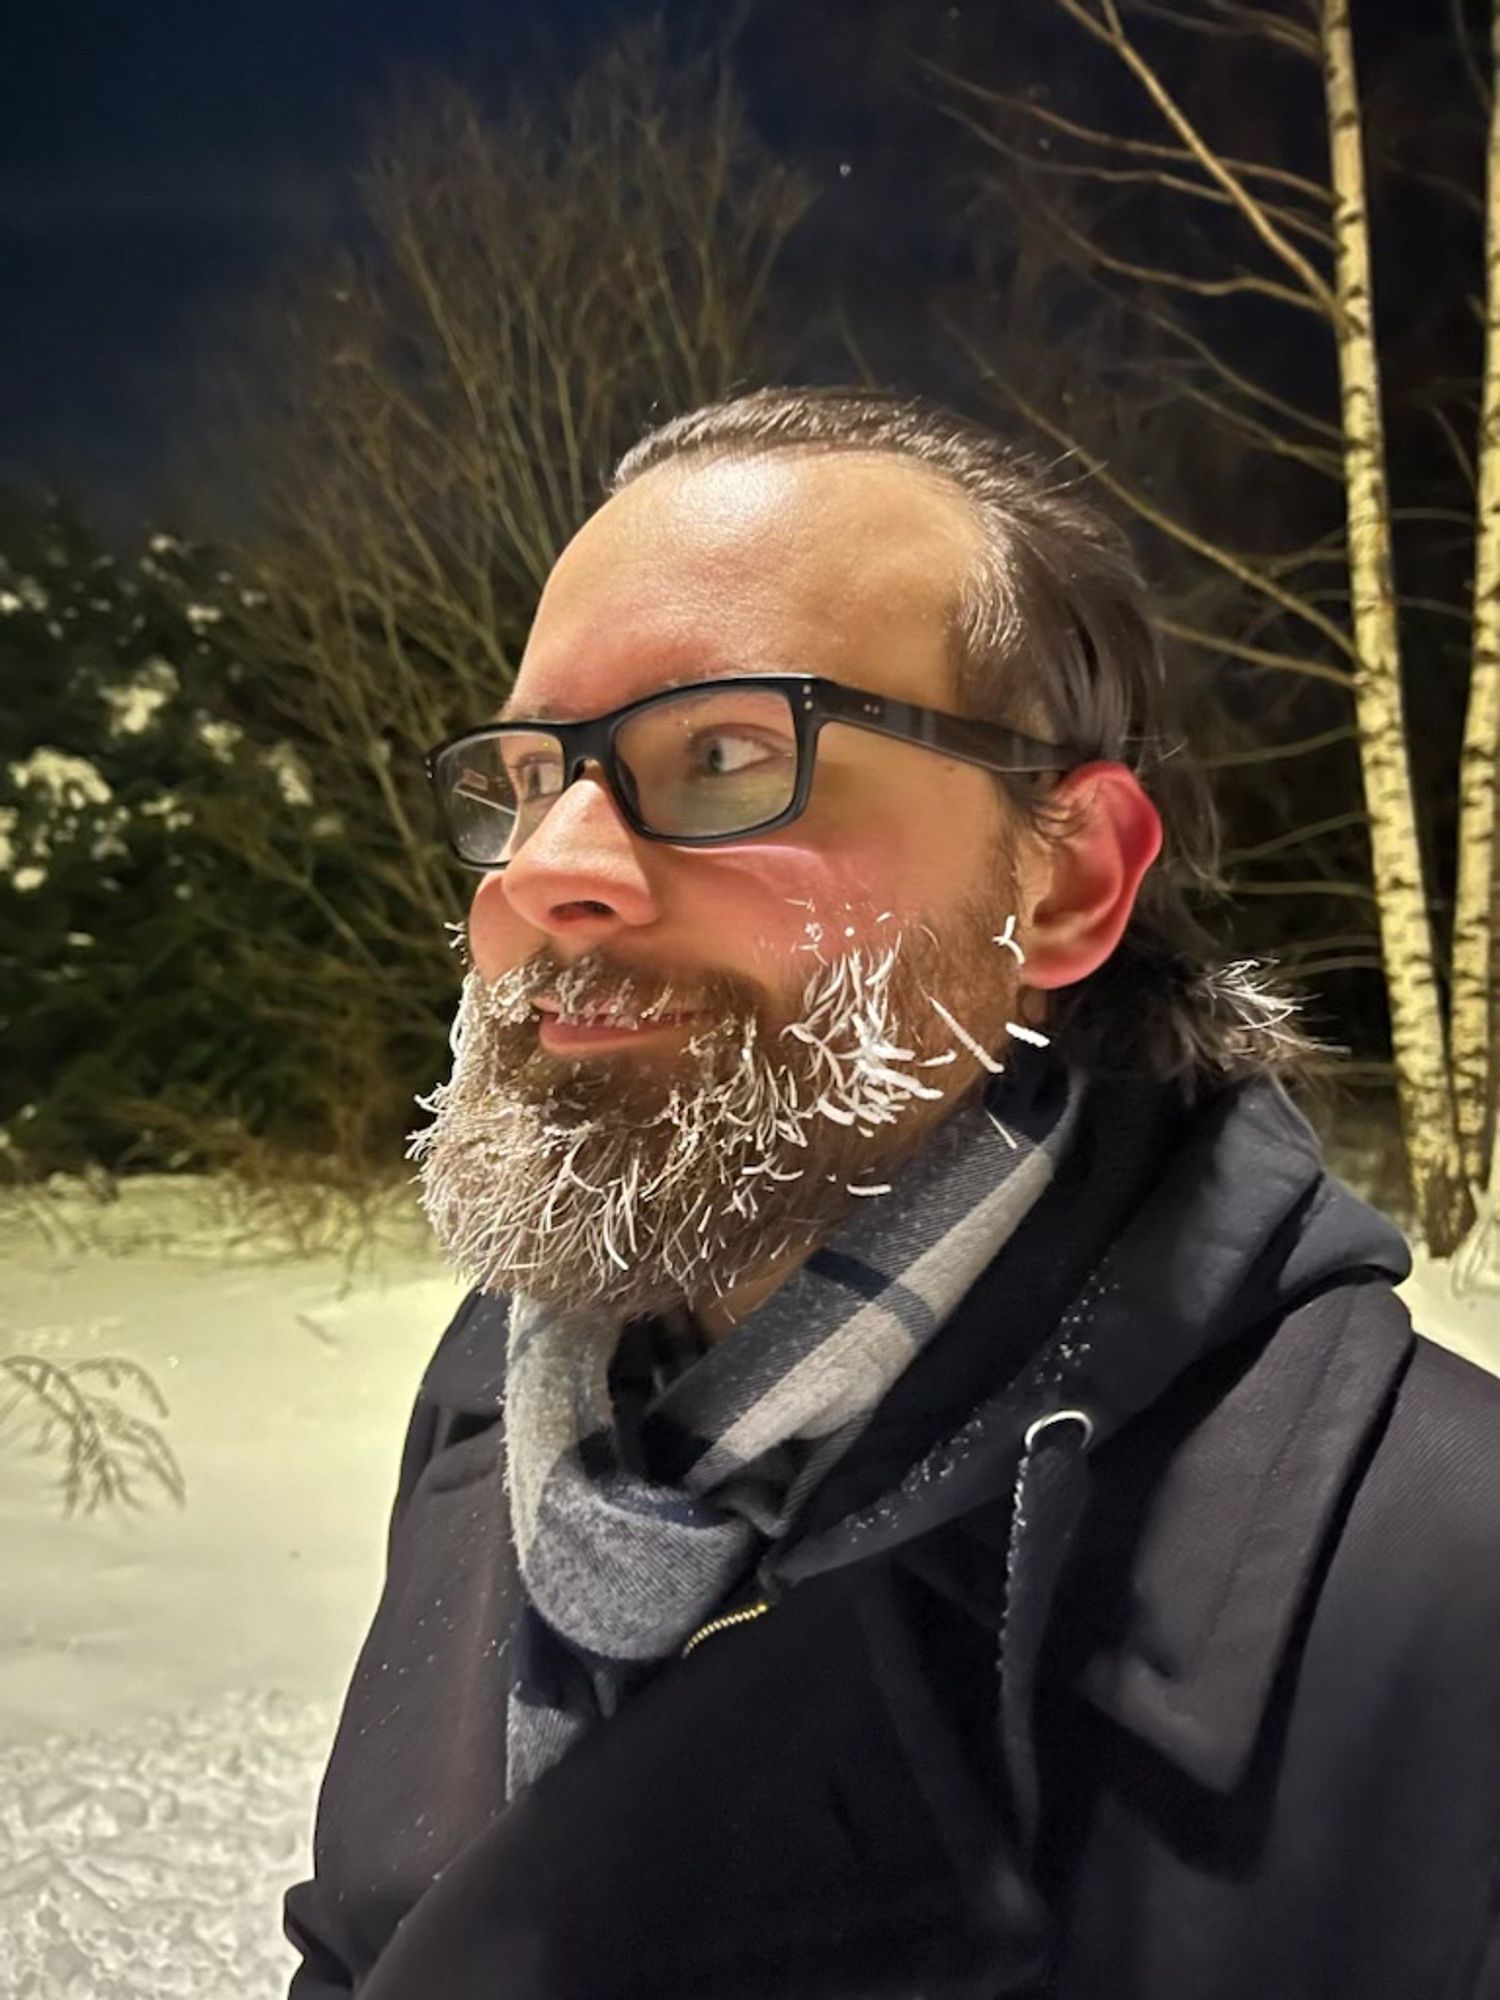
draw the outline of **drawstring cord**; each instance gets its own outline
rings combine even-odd
[[[1039,1787],[1032,1727],[1036,1677],[1044,1635],[1057,1584],[1083,1512],[1088,1490],[1086,1457],[1096,1426],[1086,1411],[1069,1408],[1045,1414],[1028,1426],[1016,1472],[1006,1550],[1006,1589],[998,1642],[999,1705],[1001,1750],[1009,1773],[1022,1857],[1030,1864],[1039,1818]]]

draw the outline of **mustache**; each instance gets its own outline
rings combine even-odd
[[[759,1016],[763,996],[748,980],[734,974],[697,968],[639,967],[599,949],[575,960],[566,960],[550,947],[543,947],[532,957],[490,983],[486,991],[487,1011],[515,1026],[536,1016],[544,1000],[571,1018],[607,1015],[645,1022],[671,1014],[702,1014],[721,1021]]]
[[[923,993],[919,966],[904,967],[896,941],[818,962],[796,996],[764,990],[763,1003],[789,1017],[754,1012],[759,994],[739,978],[679,965],[644,968],[607,951],[568,963],[549,944],[487,988],[471,973],[454,1023],[452,1077],[419,1103],[433,1122],[411,1137],[407,1156],[419,1163],[426,1211],[451,1260],[485,1289],[522,1288],[555,1302],[645,1311],[695,1291],[730,1290],[741,1275],[816,1239],[844,1215],[851,1197],[885,1192],[872,1173],[874,1145],[882,1171],[904,1151],[901,1129],[912,1106],[944,1095],[924,1072],[955,1060],[951,1050],[927,1056],[919,1025]],[[666,1076],[605,1061],[579,1063],[548,1055],[536,1030],[536,1008],[619,1000],[625,989],[648,1006],[719,1005]]]

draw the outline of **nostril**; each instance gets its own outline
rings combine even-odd
[[[575,899],[559,907],[558,915],[573,915],[587,917],[608,917],[614,914],[610,905],[603,901],[592,899]]]

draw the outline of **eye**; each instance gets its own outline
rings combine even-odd
[[[750,734],[728,730],[704,732],[693,743],[694,758],[701,772],[709,776],[729,776],[785,756],[786,748],[768,743]]]

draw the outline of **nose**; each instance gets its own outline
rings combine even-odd
[[[515,914],[534,928],[588,950],[602,945],[621,929],[651,924],[660,913],[640,842],[627,827],[604,784],[586,774],[564,789],[499,878],[504,898]]]

